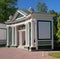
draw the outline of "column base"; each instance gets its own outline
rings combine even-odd
[[[24,46],[25,49],[29,50],[31,48],[28,46]]]
[[[11,47],[8,45],[6,45],[6,47]]]
[[[16,45],[12,45],[9,47],[13,48],[17,48],[17,46]]]
[[[9,46],[9,44],[6,44],[6,46]]]
[[[24,46],[24,48],[30,51],[36,51],[36,47]]]
[[[36,51],[36,47],[30,47],[31,52],[32,51]]]
[[[8,45],[5,46],[8,47]]]
[[[17,46],[10,46],[10,48],[17,48]]]

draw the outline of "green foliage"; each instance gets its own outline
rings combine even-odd
[[[53,10],[49,10],[50,15],[51,14],[56,14],[54,15],[58,14]]]
[[[57,14],[57,34],[56,34],[58,38],[58,42],[60,42],[60,12],[58,13]]]
[[[58,12],[57,15],[57,17],[60,17],[60,12]]]
[[[57,20],[57,29],[58,27],[57,34],[58,39],[59,37],[58,41],[60,41],[60,15]]]
[[[49,10],[50,15],[51,14],[55,14],[56,15],[53,19],[53,25],[54,33],[53,31],[54,36],[54,40],[57,40],[57,35],[56,37],[57,29],[57,13],[53,10]]]
[[[17,2],[17,0],[0,0],[0,22],[4,22],[4,21],[8,20],[9,16],[12,15],[13,15],[17,8],[15,8],[15,6]]]
[[[47,7],[45,3],[38,2],[36,5],[36,8],[37,12],[47,12]]]
[[[51,52],[53,53],[49,53],[49,55],[57,58],[60,58],[60,52]]]

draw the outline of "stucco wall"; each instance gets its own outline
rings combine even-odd
[[[7,28],[6,30],[6,25],[1,23],[0,24],[0,46],[2,44],[6,44],[6,36],[7,38],[6,32]]]

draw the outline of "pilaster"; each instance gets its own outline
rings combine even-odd
[[[34,35],[34,23],[35,22],[31,21],[31,47],[34,47],[34,38],[35,40]]]
[[[25,26],[26,30],[25,28],[25,46],[29,45],[28,44],[28,24],[26,22]]]
[[[17,46],[17,26],[15,26],[15,46]]]
[[[9,46],[9,27],[7,25],[7,46]]]
[[[29,32],[30,27],[29,29],[29,23],[27,24],[28,28],[28,48],[30,45],[30,43],[29,40],[30,42],[29,35],[30,37]]]
[[[14,32],[14,30],[15,32],[14,27],[12,27],[12,46],[14,46],[15,42],[14,40],[15,38],[14,34],[15,36]]]
[[[54,45],[53,36],[53,19],[52,21],[52,49],[54,49]]]

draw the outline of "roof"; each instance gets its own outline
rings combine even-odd
[[[21,10],[17,10],[13,17],[11,18],[13,19],[8,20],[4,23],[9,24],[10,24],[19,22],[27,20],[32,17],[33,18],[42,16],[45,17],[54,17],[55,15],[47,13],[43,13],[35,12],[27,14],[27,13]]]

